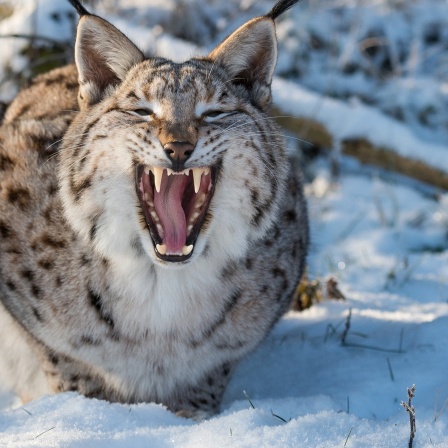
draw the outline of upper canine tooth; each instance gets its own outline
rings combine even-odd
[[[161,183],[164,169],[159,167],[153,167],[151,168],[152,170],[154,175],[155,187],[157,192],[160,192]]]
[[[194,187],[195,193],[199,193],[198,192],[200,188],[202,172],[202,169],[200,168],[193,168],[192,171],[193,171]]]
[[[182,251],[182,252],[184,256],[189,255],[192,251],[194,246],[192,245],[188,245],[190,246],[183,246]]]

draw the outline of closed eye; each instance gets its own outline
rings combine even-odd
[[[208,121],[212,121],[217,119],[226,117],[235,113],[236,113],[236,111],[232,111],[214,110],[209,110],[204,112],[203,112],[202,116],[204,120]]]
[[[133,112],[136,114],[137,114],[140,116],[150,116],[154,114],[154,113],[151,109],[139,108],[141,109],[136,109],[131,112]]]

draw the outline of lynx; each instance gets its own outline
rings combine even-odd
[[[280,0],[267,15],[253,19],[239,28],[208,55],[178,64],[158,57],[147,57],[113,25],[88,11],[76,0],[69,0],[80,16],[75,47],[75,65],[64,67],[37,78],[21,92],[6,111],[0,131],[0,373],[3,381],[25,401],[56,392],[77,391],[86,396],[126,403],[157,402],[181,416],[203,418],[218,412],[224,389],[237,362],[259,344],[288,307],[304,268],[308,242],[308,222],[300,176],[292,175],[280,130],[268,113],[271,102],[271,83],[277,55],[275,19],[298,0]]]

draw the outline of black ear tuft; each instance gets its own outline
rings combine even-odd
[[[265,16],[274,20],[279,16],[296,4],[300,0],[280,0],[272,9],[267,15]]]
[[[69,2],[76,10],[81,17],[86,15],[90,15],[90,14],[80,2],[79,0],[68,0]]]

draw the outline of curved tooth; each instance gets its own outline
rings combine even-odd
[[[200,168],[193,168],[192,171],[193,171],[194,187],[195,193],[199,193],[198,192],[200,188],[202,172],[203,170]]]
[[[167,249],[166,245],[164,244],[161,245],[157,244],[156,247],[157,251],[162,255],[166,255]]]
[[[163,174],[164,168],[156,167],[152,167],[151,169],[154,175],[155,187],[157,192],[160,192],[161,183]]]
[[[208,167],[207,166],[204,170],[204,175],[208,175],[210,172],[210,168]]]
[[[176,173],[172,170],[170,168],[166,168],[167,173],[167,177],[168,176],[176,174],[178,173]]]
[[[190,246],[183,246],[182,251],[182,252],[184,256],[189,255],[192,251],[194,246],[192,245],[188,245]]]

